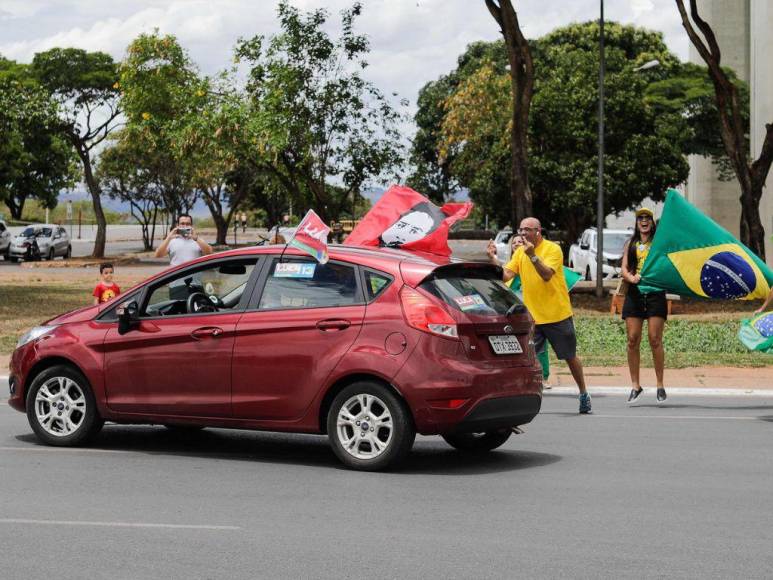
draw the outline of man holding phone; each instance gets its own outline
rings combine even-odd
[[[503,280],[508,283],[516,274],[520,276],[524,302],[535,321],[535,348],[538,354],[543,352],[548,341],[558,358],[566,362],[579,388],[579,413],[591,413],[591,398],[586,389],[582,364],[576,353],[576,338],[569,292],[563,272],[563,254],[559,245],[544,239],[540,222],[535,218],[525,218],[516,233],[517,237],[513,243],[515,250],[510,260],[503,268]],[[488,243],[487,254],[491,263],[499,265],[496,255],[496,247],[493,240]]]
[[[159,246],[156,251],[155,256],[160,258],[169,255],[170,257],[170,265],[175,266],[190,261],[203,255],[211,254],[213,251],[212,247],[199,237],[193,228],[191,215],[185,214],[181,214],[178,218],[177,226],[171,230],[166,238]]]

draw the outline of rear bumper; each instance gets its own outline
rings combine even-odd
[[[519,396],[495,398],[482,401],[472,409],[456,427],[452,432],[457,433],[483,432],[498,429],[519,426],[529,423],[540,411],[542,397],[537,395],[525,395]]]

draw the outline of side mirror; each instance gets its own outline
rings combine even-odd
[[[119,335],[123,335],[139,325],[139,309],[136,300],[122,304],[117,310],[118,316],[118,331]]]

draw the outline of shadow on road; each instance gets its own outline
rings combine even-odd
[[[145,453],[146,454],[211,458],[225,460],[320,466],[327,466],[337,469],[345,469],[331,450],[326,436],[267,432],[210,429],[184,432],[172,431],[162,427],[113,425],[108,424],[94,441],[84,451],[94,450]],[[548,465],[561,460],[560,456],[548,454],[504,449],[476,456],[459,453],[439,441],[418,441],[408,458],[393,471],[399,473],[462,475],[473,475],[517,470]],[[36,446],[42,446],[33,434],[16,435],[17,441]],[[71,452],[78,449],[67,448]]]

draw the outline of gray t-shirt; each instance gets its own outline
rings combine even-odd
[[[170,265],[175,266],[192,260],[202,255],[202,250],[196,241],[191,238],[175,237],[169,242],[168,250],[170,257]]]

